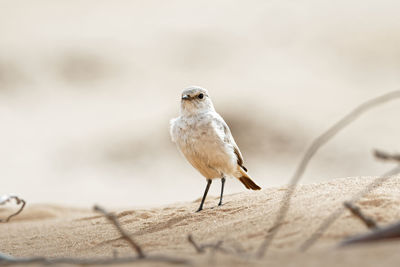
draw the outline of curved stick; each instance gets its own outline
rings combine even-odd
[[[269,247],[280,228],[284,219],[285,218],[290,206],[290,201],[298,182],[304,173],[309,162],[319,149],[343,129],[367,111],[373,108],[395,99],[400,98],[400,90],[396,90],[391,92],[367,101],[360,105],[343,118],[336,123],[317,138],[315,139],[307,150],[290,181],[288,189],[283,197],[278,215],[272,228],[273,228],[272,232],[268,235],[266,237],[264,241],[260,246],[257,254],[259,258],[263,257],[266,253]]]
[[[13,195],[5,195],[0,198],[0,204],[4,204],[14,199],[17,205],[22,204],[18,211],[14,213],[9,216],[4,220],[0,219],[0,223],[3,222],[9,222],[12,217],[16,216],[22,212],[26,204],[25,200],[22,199],[17,196]]]

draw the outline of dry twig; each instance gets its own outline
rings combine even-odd
[[[3,205],[11,201],[11,200],[15,200],[16,204],[18,205],[22,204],[21,205],[18,211],[12,214],[5,219],[0,219],[0,223],[3,222],[9,222],[12,217],[16,216],[22,212],[26,204],[25,200],[22,199],[17,196],[13,195],[2,195],[4,196],[0,196],[0,205]]]
[[[376,222],[370,217],[364,214],[359,207],[348,201],[346,201],[345,203],[344,201],[344,206],[348,209],[349,209],[351,213],[361,220],[369,229],[374,229],[378,228],[378,226]]]
[[[375,150],[374,153],[375,157],[382,160],[389,161],[394,161],[399,163],[400,165],[400,154],[390,154],[386,152],[379,150]]]
[[[214,262],[215,256],[217,252],[220,252],[226,254],[230,254],[242,256],[238,254],[236,254],[232,251],[226,249],[222,247],[223,242],[224,241],[220,240],[215,243],[204,244],[200,244],[200,245],[196,243],[191,234],[190,235],[189,233],[188,238],[189,243],[193,246],[198,254],[202,254],[205,253],[207,248],[211,249],[210,250],[209,259],[209,264],[211,265],[215,265]]]
[[[142,249],[141,248],[129,235],[121,226],[114,214],[108,212],[103,208],[96,205],[95,207],[94,205],[94,210],[101,213],[114,225],[121,235],[123,239],[125,239],[137,253],[139,258],[144,258],[145,256]]]
[[[0,254],[0,266],[5,266],[27,264],[36,264],[47,265],[62,264],[85,265],[110,265],[130,263],[143,262],[154,262],[174,264],[189,264],[188,260],[181,259],[177,259],[164,256],[153,256],[142,258],[136,257],[106,258],[53,258],[37,257],[17,258],[4,254]]]
[[[310,161],[319,149],[343,129],[367,111],[373,108],[395,99],[400,98],[400,90],[397,90],[372,99],[362,104],[336,123],[325,132],[313,141],[309,148],[307,150],[290,181],[288,190],[286,192],[281,202],[280,210],[278,211],[278,215],[273,225],[273,231],[267,235],[264,241],[260,246],[256,255],[260,258],[264,256],[282,224],[281,223],[285,218],[290,206],[290,201],[298,182],[304,173]]]
[[[189,260],[159,255],[160,256],[153,255],[149,256],[144,254],[141,248],[129,235],[121,226],[118,220],[115,216],[99,206],[95,206],[94,210],[101,212],[117,229],[125,240],[130,244],[133,249],[137,252],[138,256],[134,257],[124,257],[118,258],[115,252],[113,258],[56,258],[36,257],[18,258],[8,255],[0,253],[0,265],[8,265],[35,264],[49,265],[50,264],[64,264],[87,265],[111,265],[127,263],[144,262],[155,262],[171,264],[190,264]]]
[[[188,240],[191,245],[195,248],[196,252],[200,254],[205,252],[204,249],[195,242],[192,235],[190,233],[188,236]]]
[[[382,227],[378,227],[375,221],[371,218],[365,216],[359,208],[348,202],[344,205],[351,210],[350,211],[364,222],[369,228],[374,231],[368,233],[354,236],[346,239],[339,244],[340,247],[354,244],[371,242],[384,240],[391,239],[400,238],[400,222],[397,222],[388,226]]]
[[[215,243],[203,244],[200,245],[195,242],[192,235],[190,233],[188,236],[188,240],[191,245],[195,248],[196,252],[200,254],[204,253],[207,248],[211,249],[212,252],[216,252],[217,251],[227,254],[232,254],[234,253],[230,251],[221,246],[223,242],[224,241],[220,240]]]
[[[309,249],[323,234],[340,216],[345,210],[344,206],[341,206],[333,212],[328,218],[326,218],[317,230],[300,246],[300,251],[305,251]],[[365,195],[371,192],[380,186],[388,180],[394,175],[400,173],[400,165],[391,170],[386,173],[382,175],[382,177],[376,179],[371,183],[352,198],[349,202],[355,202]]]
[[[219,252],[226,255],[231,255],[247,261],[248,260],[254,258],[253,255],[251,255],[245,252],[243,248],[238,243],[236,244],[231,244],[234,246],[229,248],[222,246],[224,241],[220,240],[216,241],[218,242],[213,243],[199,244],[196,242],[191,234],[190,235],[189,233],[188,238],[189,243],[193,246],[197,253],[201,254],[206,252],[206,249],[209,249],[210,253],[210,262],[212,262],[212,260],[216,253]]]
[[[374,231],[348,238],[342,242],[341,242],[339,246],[345,246],[360,243],[362,243],[378,241],[382,240],[400,238],[400,222],[398,222],[388,226],[375,229]]]

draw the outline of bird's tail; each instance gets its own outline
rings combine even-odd
[[[260,188],[251,178],[243,169],[242,167],[238,166],[241,175],[242,176],[238,178],[244,185],[247,189],[258,190],[262,189]]]

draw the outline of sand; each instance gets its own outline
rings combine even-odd
[[[369,231],[362,223],[347,211],[338,218],[318,241],[306,252],[299,252],[299,247],[319,226],[330,214],[342,206],[343,201],[348,200],[377,178],[371,177],[350,177],[326,182],[299,186],[294,195],[289,213],[266,256],[260,260],[220,252],[199,254],[195,250],[187,241],[188,234],[192,234],[195,240],[200,244],[222,242],[222,248],[247,254],[255,253],[273,224],[283,195],[287,191],[286,187],[269,188],[256,192],[245,192],[227,195],[223,206],[217,208],[218,198],[211,196],[207,199],[204,211],[194,214],[200,200],[146,209],[127,209],[113,210],[117,216],[122,225],[149,255],[160,254],[188,259],[195,265],[202,266],[213,264],[224,266],[304,266],[397,266],[400,259],[400,241],[381,242],[338,249],[337,244],[346,237]],[[37,204],[29,206],[9,223],[0,223],[0,252],[19,257],[35,256],[58,257],[111,257],[115,252],[120,257],[134,255],[133,251],[114,228],[103,216],[88,209],[81,209],[50,205]],[[393,177],[355,203],[368,215],[375,219],[379,225],[385,225],[400,219],[399,177]],[[0,208],[0,216],[5,216],[10,210],[9,206]],[[154,263],[140,263],[145,266],[152,266]]]

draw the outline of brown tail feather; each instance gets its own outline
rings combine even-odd
[[[258,190],[262,189],[256,184],[249,178],[244,176],[243,176],[238,179],[244,184],[247,189]]]
[[[239,167],[240,172],[242,175],[239,179],[245,186],[248,189],[256,190],[260,190],[261,189],[248,175],[243,169]]]

